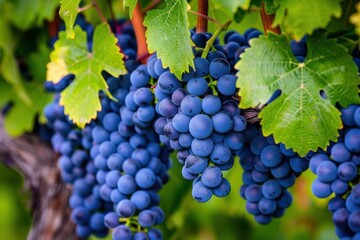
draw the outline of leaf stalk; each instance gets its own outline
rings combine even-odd
[[[224,24],[220,25],[220,26],[213,35],[206,43],[206,45],[203,51],[201,56],[202,58],[206,58],[217,37],[218,37],[221,32],[226,31],[229,25],[231,24],[232,20],[227,20]]]

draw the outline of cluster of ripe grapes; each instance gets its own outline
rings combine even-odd
[[[154,53],[144,65],[136,61],[136,41],[130,25],[125,25],[120,33],[116,34],[121,51],[126,55],[125,62],[128,74],[116,77],[103,74],[116,103],[100,92],[102,108],[95,119],[83,129],[79,129],[64,115],[63,108],[58,104],[59,93],[73,81],[73,76],[66,76],[56,85],[47,82],[46,89],[56,92],[53,102],[45,110],[49,125],[54,131],[51,141],[54,150],[60,154],[59,166],[63,180],[73,186],[73,193],[69,201],[72,212],[72,219],[77,225],[76,231],[81,238],[92,235],[105,236],[111,228],[113,239],[162,239],[162,233],[154,226],[164,222],[164,212],[159,206],[159,192],[169,179],[167,172],[171,166],[169,155],[171,151],[176,151],[176,158],[182,166],[182,174],[185,179],[193,181],[192,196],[197,202],[208,202],[212,196],[225,197],[230,193],[231,184],[224,176],[223,172],[231,169],[238,155],[243,172],[240,194],[246,201],[246,209],[261,224],[267,224],[274,218],[281,217],[292,202],[292,197],[287,189],[294,185],[296,178],[309,167],[319,178],[313,182],[313,192],[318,197],[327,197],[334,192],[336,196],[329,201],[329,208],[332,213],[338,236],[360,240],[360,188],[359,184],[360,144],[360,107],[352,105],[342,111],[342,119],[345,126],[337,143],[332,145],[327,152],[311,153],[303,159],[282,144],[276,143],[272,137],[264,137],[259,124],[248,123],[238,105],[235,63],[239,61],[243,52],[249,47],[251,39],[259,37],[262,33],[254,29],[249,29],[243,34],[231,31],[224,36],[224,46],[216,39],[208,54],[202,53],[212,34],[190,32],[193,42],[194,66],[179,79],[163,66],[162,61]],[[290,46],[297,60],[304,63],[306,56],[306,41],[292,42]],[[88,34],[88,47],[91,52],[93,27],[79,18],[78,23]],[[268,102],[272,101],[281,94],[277,90]]]

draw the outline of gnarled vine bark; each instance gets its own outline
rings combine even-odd
[[[0,159],[5,161],[9,166],[14,168],[20,172],[24,177],[26,186],[31,192],[31,209],[33,224],[28,235],[28,240],[65,240],[78,239],[74,231],[75,226],[70,219],[70,209],[68,205],[68,200],[70,193],[70,187],[61,181],[60,171],[57,167],[57,156],[52,150],[50,146],[40,141],[40,139],[36,136],[29,133],[17,138],[13,138],[7,135],[3,127],[3,119],[0,115]]]

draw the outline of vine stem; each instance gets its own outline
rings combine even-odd
[[[79,14],[81,12],[87,11],[85,10],[92,8],[90,7],[94,7],[95,3],[94,5],[94,2],[91,3],[86,5],[82,7],[79,7],[78,10]]]
[[[268,15],[265,10],[265,5],[266,4],[262,3],[262,8],[261,6],[260,13],[264,29],[265,36],[266,35],[267,35],[269,31],[274,33],[277,34],[281,34],[281,30],[279,26],[273,27],[274,17],[275,19],[275,14],[270,14]]]
[[[144,8],[142,12],[145,13],[150,10],[155,8],[156,6],[162,2],[162,0],[153,0],[149,5]]]
[[[217,26],[221,26],[221,23],[217,20],[208,16],[192,10],[188,10],[188,12],[198,16],[201,16],[202,18],[206,18],[207,20],[212,22],[216,24]]]
[[[213,46],[214,42],[219,35],[222,31],[226,31],[229,25],[231,24],[232,20],[228,20],[223,24],[219,26],[219,27],[213,35],[206,43],[206,45],[203,51],[201,56],[202,58],[206,58],[209,52],[211,47]]]
[[[198,0],[198,13],[200,13],[197,18],[196,33],[200,33],[207,32],[208,22],[208,18],[202,16],[208,16],[208,0]]]
[[[143,24],[144,20],[144,18],[142,10],[139,2],[138,2],[135,7],[133,15],[132,22],[134,30],[137,43],[137,59],[143,63],[145,63],[148,57],[149,57],[149,53],[147,49],[147,46],[145,32],[146,30]]]
[[[93,0],[93,6],[96,10],[98,14],[101,19],[101,20],[103,23],[107,23],[107,20],[104,14],[100,8],[98,4],[97,0]]]
[[[47,26],[48,30],[48,36],[51,38],[55,37],[57,35],[58,31],[61,21],[59,15],[60,14],[55,14],[55,16],[53,20],[49,22],[48,22]],[[58,13],[58,10],[57,11]]]
[[[113,1],[111,0],[107,0],[107,5],[109,9],[109,11],[111,15],[111,17],[115,27],[115,31],[117,34],[120,30],[120,26],[119,26],[115,16],[115,14],[113,10],[111,2]]]

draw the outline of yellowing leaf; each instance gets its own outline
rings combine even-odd
[[[340,112],[334,105],[338,102],[343,106],[360,102],[358,95],[358,85],[360,81],[357,72],[357,67],[353,62],[351,56],[347,54],[346,49],[332,40],[327,40],[325,34],[315,34],[307,39],[308,52],[304,63],[299,63],[292,54],[289,43],[285,36],[270,34],[268,37],[262,36],[251,41],[251,48],[247,49],[241,56],[241,60],[236,66],[239,71],[237,85],[240,89],[241,102],[240,107],[247,108],[265,105],[276,89],[281,89],[281,95],[272,102],[263,108],[259,115],[264,135],[273,134],[276,142],[284,142],[287,148],[292,148],[302,156],[306,155],[311,150],[316,151],[319,147],[325,149],[329,142],[337,139],[338,131],[342,126],[340,116]],[[322,91],[326,97],[322,96]]]
[[[356,33],[360,36],[360,4],[359,2],[356,6],[356,8],[357,12],[350,16],[350,22],[355,25],[355,29]]]
[[[191,46],[190,32],[188,31],[189,25],[187,15],[187,11],[189,6],[185,0],[166,0],[167,6],[163,9],[155,9],[148,11],[143,24],[147,27],[146,35],[147,39],[148,48],[151,53],[157,51],[157,57],[162,59],[163,67],[169,67],[170,71],[176,75],[181,80],[182,73],[189,70],[189,66],[194,67],[193,58],[194,58]]]
[[[56,83],[66,75],[71,73],[75,75],[74,81],[61,93],[60,104],[64,106],[65,114],[69,115],[69,118],[79,126],[82,127],[92,119],[96,117],[96,113],[101,110],[101,106],[98,94],[100,89],[110,96],[107,85],[101,74],[103,70],[114,76],[127,73],[122,59],[123,55],[121,54],[117,45],[117,40],[111,32],[108,24],[101,24],[95,28],[93,39],[92,52],[88,51],[87,39],[86,34],[79,26],[75,27],[75,39],[68,39],[65,32],[61,32],[59,39],[55,44],[55,48],[50,57],[51,61],[47,66],[47,80]]]

